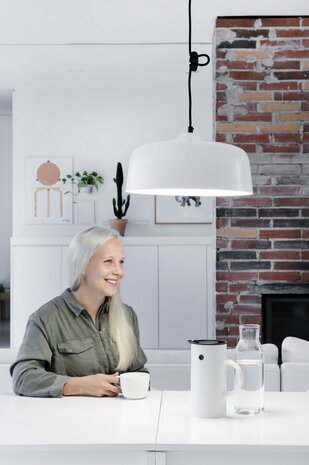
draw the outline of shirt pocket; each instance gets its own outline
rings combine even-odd
[[[84,376],[98,372],[95,368],[97,365],[94,348],[93,341],[90,337],[85,339],[79,339],[71,340],[60,342],[57,345],[58,352],[61,359],[63,368],[66,375],[71,376]]]

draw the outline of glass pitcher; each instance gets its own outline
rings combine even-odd
[[[234,409],[238,413],[248,415],[260,414],[264,412],[264,362],[262,348],[259,339],[260,326],[257,324],[246,324],[239,326],[240,338],[235,350],[235,359],[242,369],[243,375],[243,383],[241,389],[235,395]]]

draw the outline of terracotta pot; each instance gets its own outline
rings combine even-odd
[[[123,236],[125,235],[125,231],[128,221],[127,219],[110,219],[109,222],[111,228],[119,232],[120,235]]]

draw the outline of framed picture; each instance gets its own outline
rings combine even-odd
[[[26,222],[29,224],[72,224],[72,204],[73,200],[71,194],[65,195],[68,188],[62,183],[61,178],[67,174],[72,172],[72,157],[53,157],[48,159],[37,157],[26,157]]]
[[[155,224],[199,224],[212,223],[213,219],[213,214],[214,202],[213,198],[207,197],[162,196],[155,196]]]

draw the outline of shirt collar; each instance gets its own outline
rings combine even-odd
[[[76,316],[80,316],[80,315],[84,309],[77,301],[72,293],[68,287],[62,294],[62,296],[65,302],[69,308]],[[98,313],[108,313],[109,307],[109,299],[105,299],[107,300],[100,306]]]

